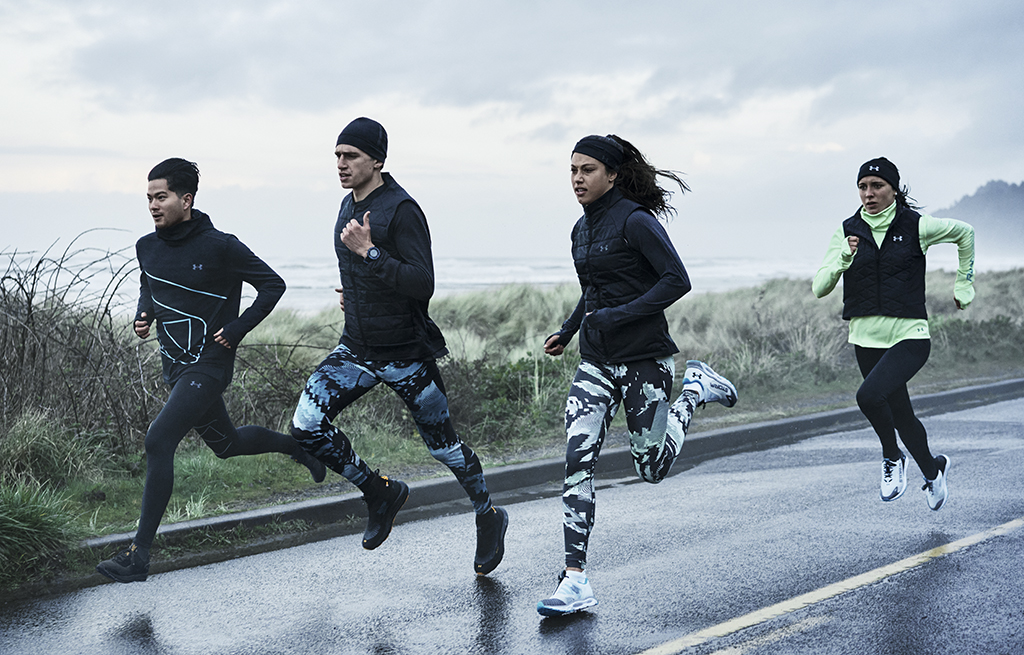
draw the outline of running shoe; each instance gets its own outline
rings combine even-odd
[[[383,483],[383,490],[380,495],[371,499],[364,494],[363,498],[368,507],[368,521],[362,544],[364,549],[371,550],[375,549],[387,539],[391,531],[395,517],[408,498],[410,489],[406,483],[396,480],[390,480],[385,476],[381,476]]]
[[[292,460],[307,467],[315,483],[322,483],[326,476],[326,468],[324,463],[314,457],[302,448],[298,454],[291,457]]]
[[[95,567],[97,572],[116,582],[127,583],[146,580],[149,572],[149,558],[138,550],[133,542],[131,545],[108,560],[102,562]]]
[[[940,509],[944,504],[948,496],[947,482],[947,478],[951,462],[949,458],[945,455],[940,454],[935,458],[939,468],[939,472],[934,480],[928,480],[926,477],[922,489],[925,493],[928,504],[931,510],[936,511]]]
[[[736,388],[730,381],[713,370],[710,366],[703,362],[695,360],[688,360],[683,383],[683,389],[697,391],[699,397],[698,406],[702,406],[709,402],[717,402],[727,407],[733,407],[738,399],[738,393]]]
[[[504,554],[504,539],[508,524],[508,512],[501,508],[492,506],[490,510],[476,516],[477,534],[477,545],[474,563],[474,570],[479,575],[486,575],[495,569],[501,562]]]
[[[880,494],[881,500],[886,502],[893,501],[901,497],[904,493],[908,485],[906,475],[906,456],[901,456],[899,460],[895,461],[887,459],[883,459],[882,468],[882,473],[880,485]]]
[[[566,615],[580,611],[598,604],[585,573],[580,572],[563,570],[559,577],[559,584],[552,597],[537,602],[537,612],[546,617]]]

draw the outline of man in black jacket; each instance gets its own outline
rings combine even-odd
[[[221,396],[232,376],[236,345],[269,314],[286,289],[282,278],[235,237],[215,229],[208,215],[192,207],[198,187],[199,171],[194,163],[173,157],[157,165],[150,173],[147,195],[156,230],[138,240],[136,250],[141,272],[141,290],[133,329],[140,338],[148,338],[155,319],[165,382],[172,387],[168,401],[148,430],[146,438],[147,474],[138,531],[130,547],[96,566],[98,572],[118,582],[145,581],[149,570],[149,551],[173,489],[173,452],[189,430],[194,429],[219,458],[274,452],[286,453],[307,466],[316,482],[323,481],[326,471],[323,464],[308,455],[292,437],[257,426],[233,427]],[[242,281],[257,289],[257,299],[239,316]]]
[[[308,452],[356,485],[364,494],[369,516],[362,547],[372,551],[389,536],[395,516],[409,496],[408,484],[377,475],[354,451],[346,435],[331,423],[343,409],[382,381],[404,400],[431,455],[451,470],[465,490],[476,511],[477,543],[473,570],[482,575],[490,572],[502,561],[508,512],[492,504],[477,454],[457,436],[449,418],[447,398],[436,360],[448,353],[442,334],[427,313],[434,286],[430,236],[425,217],[417,202],[382,169],[387,152],[387,135],[382,125],[368,118],[357,118],[339,134],[335,151],[341,187],[352,190],[342,202],[334,234],[342,287],[337,289],[346,320],[340,343],[308,379],[293,418],[292,435]]]

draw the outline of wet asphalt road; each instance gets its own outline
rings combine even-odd
[[[930,512],[919,489],[920,472],[911,464],[911,487],[900,501],[882,504],[877,497],[880,448],[868,429],[815,437],[794,445],[710,460],[656,485],[606,480],[598,490],[597,526],[591,541],[589,569],[599,606],[571,618],[541,620],[533,607],[553,590],[561,561],[560,501],[555,487],[541,499],[509,505],[511,518],[505,562],[487,579],[472,574],[474,530],[468,503],[463,514],[401,524],[377,552],[362,551],[359,536],[350,536],[212,565],[151,576],[147,583],[104,585],[54,597],[0,606],[0,653],[251,654],[302,653],[635,653],[668,644],[685,636],[1024,517],[1024,403],[1022,399],[924,419],[934,451],[951,455],[950,500],[940,512]],[[767,653],[1024,653],[1024,527],[1011,530],[871,584],[737,631],[723,630],[721,636],[681,652],[757,655]]]

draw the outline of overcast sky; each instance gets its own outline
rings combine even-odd
[[[383,122],[391,139],[386,169],[421,202],[431,227],[435,256],[568,256],[568,233],[580,210],[569,187],[568,166],[573,144],[583,135],[616,133],[640,147],[656,166],[683,171],[694,193],[673,199],[679,213],[669,230],[685,262],[688,257],[777,255],[818,262],[832,231],[858,207],[855,178],[860,163],[881,154],[896,162],[917,199],[933,210],[948,206],[989,180],[1024,181],[1024,7],[1019,0],[696,2],[528,1],[505,2],[177,1],[0,0],[0,246],[22,250],[65,242],[89,227],[122,228],[97,237],[110,249],[129,245],[152,227],[145,206],[146,173],[157,162],[174,155],[197,161],[203,175],[196,205],[272,263],[288,256],[332,256],[331,232],[340,200],[333,150],[337,134],[350,119],[364,114]]]

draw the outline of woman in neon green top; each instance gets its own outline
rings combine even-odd
[[[907,193],[907,187],[900,188],[898,168],[884,157],[863,163],[858,174],[858,186],[862,207],[837,230],[813,282],[813,291],[819,299],[832,291],[842,275],[844,282],[844,318],[850,321],[849,334],[864,381],[857,393],[857,403],[879,436],[883,451],[880,497],[884,502],[901,498],[907,486],[906,458],[896,442],[897,432],[924,476],[923,490],[931,510],[940,510],[948,495],[947,479],[951,459],[945,455],[931,456],[925,429],[913,412],[906,384],[927,361],[930,349],[930,335],[924,303],[925,254],[930,246],[941,243],[957,243],[959,260],[953,300],[959,309],[965,309],[973,299],[974,229],[965,222],[920,214]]]

